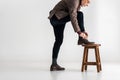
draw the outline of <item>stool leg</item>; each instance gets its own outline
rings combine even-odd
[[[88,61],[88,48],[86,48],[86,55],[85,62],[87,63]],[[87,70],[87,64],[85,66],[85,70]]]
[[[95,47],[95,52],[96,60],[97,68],[97,72],[101,71],[100,70],[99,64],[98,53],[97,49],[99,48]]]
[[[101,57],[100,59],[99,47],[98,46],[97,53],[98,51],[98,56],[99,62],[100,70],[102,70],[101,63],[101,59],[100,61]]]
[[[85,62],[86,58],[86,54],[87,50],[85,46],[84,48],[83,58],[81,71],[83,72],[85,68],[85,64],[87,64]]]

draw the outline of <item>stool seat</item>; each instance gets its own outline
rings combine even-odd
[[[84,49],[83,58],[81,71],[84,72],[82,71],[87,70],[87,66],[90,65],[96,65],[97,67],[97,72],[100,72],[102,70],[101,63],[99,50],[99,46],[101,46],[101,44],[84,44],[81,46],[85,48]],[[88,59],[88,50],[90,49],[94,49],[95,50],[95,54],[96,60],[95,62],[89,62]]]
[[[101,46],[101,44],[82,44],[82,46],[88,47],[92,47]]]

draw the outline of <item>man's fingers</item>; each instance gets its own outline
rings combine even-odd
[[[85,33],[81,33],[80,36],[85,39],[87,38],[87,35]]]

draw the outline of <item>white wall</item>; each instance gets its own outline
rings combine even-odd
[[[52,53],[52,48],[54,40],[54,36],[52,27],[50,24],[48,19],[47,19],[49,12],[53,7],[59,0],[47,0],[49,1],[43,0],[0,0],[0,61],[46,61],[50,62]],[[101,58],[103,62],[119,62],[120,58],[119,53],[120,55],[119,46],[120,37],[119,34],[120,34],[119,30],[120,22],[119,24],[120,16],[120,12],[119,7],[120,7],[118,3],[120,2],[119,0],[91,0],[91,5],[90,3],[89,7],[82,8],[83,13],[84,11],[85,21],[85,25],[86,29],[89,34],[89,40],[97,42],[97,43],[101,43],[102,45],[100,48]],[[82,59],[83,49],[82,47],[77,45],[77,34],[75,33],[74,32],[70,22],[66,25],[64,37],[64,41],[60,51],[59,58],[59,60],[64,61],[79,61]]]

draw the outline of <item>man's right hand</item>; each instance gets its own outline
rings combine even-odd
[[[78,35],[84,39],[87,39],[88,38],[88,34],[87,36],[84,32],[82,32]]]

